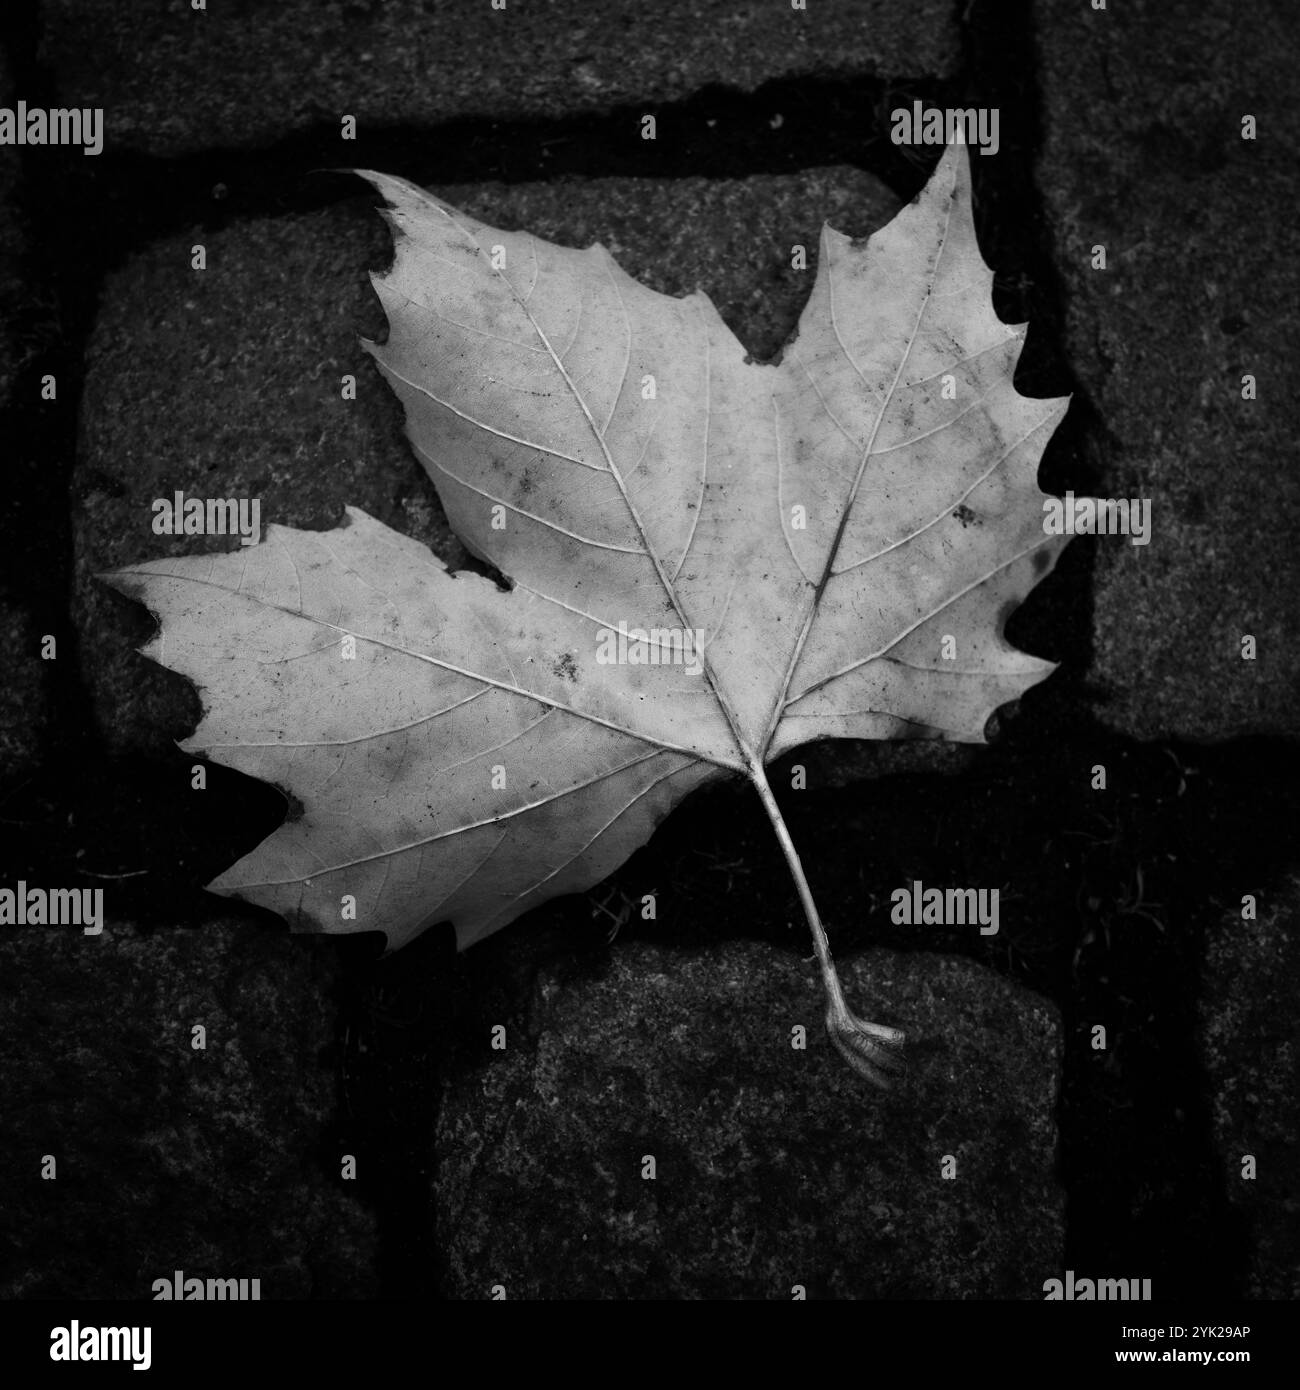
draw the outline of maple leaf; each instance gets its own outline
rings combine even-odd
[[[901,1032],[856,1018],[844,1000],[817,908],[763,766],[809,739],[924,736],[980,742],[989,715],[1054,669],[1005,643],[1004,620],[1051,566],[1066,537],[1044,534],[1037,462],[1068,401],[1022,398],[1011,383],[1025,331],[997,319],[971,219],[968,157],[953,146],[918,199],[862,245],[824,227],[813,293],[778,363],[754,363],[701,292],[679,299],[653,292],[624,274],[600,245],[576,251],[482,225],[401,179],[364,172],[388,202],[396,259],[375,286],[391,324],[385,344],[365,344],[405,407],[408,435],[460,537],[511,584],[451,571],[425,548],[350,507],[343,527],[319,534],[270,525],[263,544],[224,554],[156,561],[104,576],[162,619],[147,654],[196,682],[205,717],[182,747],[282,786],[303,809],[209,886],[279,911],[300,931],[384,931],[390,951],[439,921],[452,921],[462,950],[548,898],[589,888],[622,862],[685,795],[713,777],[748,776],[770,817],[807,916],[828,996],[827,1029],[851,1066],[880,1086],[901,1063]]]

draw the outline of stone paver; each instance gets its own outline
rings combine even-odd
[[[959,61],[959,33],[952,6],[931,0],[900,6],[885,0],[814,0],[801,12],[781,0],[657,0],[652,6],[629,0],[593,4],[586,0],[511,0],[499,11],[486,0],[387,0],[383,4],[289,0],[270,6],[233,6],[214,0],[206,12],[193,12],[186,0],[44,0],[45,48],[66,102],[104,108],[107,147],[170,155],[211,148],[256,146],[315,127],[338,129],[345,113],[365,127],[424,126],[466,118],[532,121],[682,99],[713,83],[749,92],[767,81],[794,75],[948,77]],[[629,121],[629,139],[640,139],[635,119]]]
[[[1278,188],[1294,186],[1294,153],[1300,131],[1295,105],[1293,25],[1280,9],[1237,15],[1221,5],[1176,9],[1143,0],[1097,12],[1086,6],[1038,5],[1045,138],[1037,170],[1054,242],[1053,261],[1067,294],[1066,351],[1070,364],[1100,414],[1105,437],[1094,441],[1101,496],[1152,499],[1152,540],[1143,548],[1117,538],[1097,540],[1093,679],[1106,691],[1100,717],[1133,737],[1223,738],[1244,732],[1300,732],[1300,645],[1293,639],[1300,582],[1300,474],[1295,465],[1295,404],[1290,379],[1300,346],[1300,232],[1289,209],[1278,215]],[[1259,659],[1244,662],[1240,638],[1254,635]],[[1242,140],[1242,116],[1257,117],[1258,139]],[[1106,246],[1107,269],[1090,269],[1093,246]],[[1242,400],[1244,374],[1256,376],[1258,399]]]
[[[15,786],[33,770],[39,758],[42,734],[47,721],[44,673],[39,652],[39,635],[35,631],[28,606],[15,595],[5,595],[0,581],[0,635],[7,657],[4,678],[0,682],[0,789]],[[29,349],[19,322],[31,292],[22,266],[26,222],[19,201],[20,159],[16,147],[0,147],[0,461],[8,471],[26,463],[17,456],[12,418],[20,374]],[[0,523],[8,533],[30,520],[17,514],[13,486],[9,486],[0,499]],[[11,106],[16,91],[7,62],[0,54],[0,106]]]
[[[553,969],[540,975],[536,1016],[498,1052],[484,1038],[481,1064],[459,1076],[444,1097],[438,1132],[437,1208],[445,1295],[486,1299],[502,1283],[509,1298],[789,1298],[800,1283],[809,1298],[1041,1298],[1043,1280],[1060,1275],[1064,1197],[1054,1178],[1054,1108],[1061,1054],[1060,1020],[1053,1005],[964,960],[874,950],[842,963],[846,993],[859,1014],[909,1030],[911,1072],[905,1089],[881,1096],[847,1068],[826,1037],[816,967],[758,944],[734,943],[697,954],[633,943],[613,949],[604,977],[565,984]],[[797,1025],[807,1029],[807,1050],[790,1046]],[[945,1155],[955,1159],[955,1177],[942,1177]],[[654,1180],[642,1176],[647,1154],[655,1159]]]
[[[334,958],[316,942],[290,938],[284,930],[244,924],[148,932],[114,918],[107,884],[103,934],[85,937],[76,927],[5,927],[0,936],[0,1047],[7,1061],[0,1166],[6,1175],[6,1216],[0,1237],[3,1298],[152,1298],[151,1283],[179,1269],[204,1278],[260,1278],[262,1298],[371,1297],[376,1295],[374,1219],[321,1160],[335,1103],[334,1076],[320,1056],[332,1040]],[[192,1048],[194,1025],[206,1028],[206,1050]],[[41,1178],[45,1154],[56,1159],[55,1177]]]
[[[1294,879],[1258,894],[1258,920],[1243,922],[1240,907],[1229,911],[1209,936],[1200,1005],[1201,1048],[1213,1091],[1213,1129],[1229,1203],[1246,1221],[1250,1252],[1245,1294],[1252,1298],[1295,1300],[1300,1297],[1300,1033],[1294,1004],[1300,992],[1300,879]],[[1255,1176],[1246,1176],[1246,1158],[1254,1158]]]

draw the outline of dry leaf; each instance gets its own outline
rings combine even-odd
[[[206,715],[185,748],[282,786],[305,808],[210,886],[279,911],[299,930],[385,931],[390,949],[449,919],[463,948],[548,898],[589,888],[619,865],[688,791],[727,772],[748,776],[768,810],[803,903],[826,981],[830,1035],[856,1070],[881,1085],[900,1060],[901,1033],[856,1019],[844,1003],[815,904],[762,768],[812,738],[929,736],[980,742],[988,715],[1053,669],[1004,642],[1004,620],[1050,567],[1066,538],[1045,535],[1036,466],[1067,401],[1025,399],[1011,385],[1025,330],[998,321],[972,226],[967,153],[952,147],[919,199],[862,245],[824,228],[813,293],[779,364],[753,363],[701,292],[679,300],[650,291],[624,274],[601,246],[577,251],[483,226],[402,180],[366,173],[390,204],[397,258],[376,287],[391,324],[386,344],[366,344],[405,406],[408,434],[459,535],[512,582],[508,593],[476,574],[452,574],[426,549],[350,507],[343,527],[319,534],[271,526],[257,548],[148,563],[107,577],[162,618],[148,653],[201,687]]]

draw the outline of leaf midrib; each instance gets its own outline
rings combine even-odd
[[[646,553],[683,629],[688,626],[686,615],[677,591],[649,537],[606,442],[603,432],[597,427],[591,411],[546,334],[531,312],[526,301],[485,253],[477,240],[445,207],[433,205],[468,242],[513,299],[546,349],[599,447]],[[752,771],[755,761],[761,766],[761,756],[749,747],[742,733],[739,717],[728,700],[705,649],[700,656],[704,677],[731,731],[742,760],[740,765],[714,757],[703,758],[722,766]],[[602,265],[622,312],[628,345],[618,387],[613,394],[610,415],[611,422],[626,382],[632,335],[632,321],[621,291],[611,271],[612,258],[602,246]],[[532,245],[532,235],[524,232]]]
[[[789,687],[818,612],[823,593],[834,574],[834,567],[879,430],[893,400],[904,368],[909,360],[937,279],[939,266],[948,241],[956,199],[949,197],[943,231],[927,285],[906,347],[901,356],[893,378],[878,411],[860,461],[857,473],[826,556],[823,573],[810,600],[802,629],[794,646],[763,741],[764,751],[771,746],[788,703]],[[828,249],[821,262],[825,267],[830,318],[836,340],[845,359],[866,388],[868,384],[860,366],[853,359],[840,333],[835,317],[835,283]],[[826,406],[821,394],[817,392],[818,399],[834,424],[839,425]],[[825,232],[821,242],[826,247]]]
[[[369,634],[354,631],[319,617],[231,589],[225,585],[187,575],[168,573],[166,579],[216,589],[232,598],[311,623],[416,660],[422,661],[466,678],[548,706],[664,751],[677,753],[697,761],[710,763],[732,771],[746,771],[742,762],[731,762],[686,746],[668,742],[645,732],[570,706],[552,696],[526,689]],[[146,579],[156,578],[148,570],[126,568],[114,572],[110,577],[131,576]]]

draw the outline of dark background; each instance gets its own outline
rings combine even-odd
[[[262,1279],[263,1298],[487,1297],[763,1297],[1036,1298],[1052,1276],[1151,1277],[1156,1295],[1296,1296],[1297,650],[1296,296],[1294,27],[1285,5],[944,4],[619,3],[209,3],[31,1],[6,7],[0,105],[105,107],[106,150],[0,149],[5,675],[0,711],[0,882],[105,889],[105,935],[7,927],[0,938],[0,1287],[8,1297],[142,1297],[169,1272]],[[673,294],[703,287],[756,357],[776,352],[812,285],[789,258],[823,223],[865,236],[921,188],[940,151],[891,145],[889,111],[913,102],[1000,108],[1000,152],[972,158],[977,225],[1002,318],[1032,325],[1015,382],[1027,396],[1075,395],[1040,473],[1044,489],[1153,499],[1153,543],[1079,539],[1011,622],[1012,641],[1062,666],[992,726],[989,747],[828,744],[787,757],[771,775],[860,1012],[909,1029],[913,1075],[900,1093],[868,1094],[826,1045],[799,907],[760,808],[742,785],[691,800],[604,886],[539,910],[460,958],[441,930],[380,962],[374,938],[290,939],[278,919],[204,893],[201,886],[276,827],[280,794],[212,764],[201,794],[179,749],[200,711],[188,684],[135,654],[154,624],[92,576],[117,564],[214,544],[151,534],[149,500],[172,493],[261,496],[263,521],[329,528],[349,502],[466,563],[401,435],[400,410],[355,342],[384,326],[366,274],[387,262],[388,235],[347,165],[402,173],[485,220],[578,246],[600,238],[629,272]],[[912,881],[1001,888],[1003,928],[996,938],[889,925],[889,892]],[[629,910],[648,891],[660,895],[656,923]],[[354,406],[338,400],[345,371],[362,383]],[[785,1045],[796,1022],[809,1026],[808,1053]],[[808,767],[808,791],[787,791],[793,762]],[[506,1054],[487,1049],[493,1023],[509,1028]],[[188,248],[202,241],[210,269],[196,277]],[[192,1023],[208,1027],[208,1051],[189,1051]],[[357,116],[357,142],[339,140],[341,113]]]

